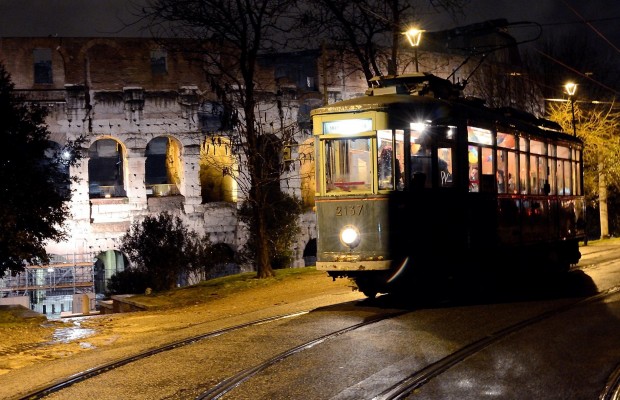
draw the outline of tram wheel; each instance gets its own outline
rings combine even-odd
[[[372,290],[367,289],[362,291],[362,293],[367,297],[371,299],[374,299],[378,293],[376,290]]]
[[[359,290],[367,297],[373,299],[376,297],[379,292],[379,290],[376,283],[372,282],[367,279],[361,279],[359,278],[354,280]]]

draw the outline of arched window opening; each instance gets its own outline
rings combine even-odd
[[[94,273],[95,293],[98,294],[105,294],[108,290],[108,282],[111,277],[118,272],[122,272],[129,266],[129,262],[126,256],[121,252],[117,250],[109,250],[99,253],[95,259]]]
[[[303,255],[304,263],[305,266],[312,266],[316,265],[317,247],[317,243],[315,238],[309,240],[304,249]]]
[[[124,155],[122,146],[116,141],[112,139],[100,139],[93,143],[89,149],[89,161],[88,165],[89,181],[89,194],[91,198],[95,198],[102,197],[106,198],[115,197],[125,197],[126,193],[124,187]]]
[[[206,140],[201,149],[200,170],[199,174],[200,178],[202,201],[203,203],[224,201],[229,202],[233,202],[237,201],[237,184],[234,172],[236,168],[235,156],[232,153],[232,148],[228,139],[219,137],[211,137]]]
[[[181,145],[176,141],[167,137],[159,137],[150,141],[147,146],[145,154],[146,158],[145,171],[145,181],[148,196],[171,196],[180,194],[178,187],[181,181],[182,172],[181,151]]]

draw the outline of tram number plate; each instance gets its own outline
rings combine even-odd
[[[336,216],[352,216],[361,215],[364,209],[364,205],[351,205],[349,206],[338,206],[335,208],[336,212]]]

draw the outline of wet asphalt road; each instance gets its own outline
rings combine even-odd
[[[320,308],[300,316],[243,330],[162,354],[118,369],[48,397],[56,399],[192,399],[238,371],[253,367],[262,361],[328,333],[389,312],[405,312],[401,315],[357,329],[320,343],[275,363],[241,384],[222,398],[231,399],[371,399],[412,374],[461,350],[472,343],[497,336],[498,332],[546,313],[549,318],[541,318],[495,340],[424,382],[406,398],[415,399],[598,399],[610,375],[620,364],[620,296],[617,292],[601,299],[570,305],[620,284],[620,246],[593,246],[581,249],[584,256],[578,268],[561,281],[538,281],[529,276],[487,287],[483,285],[472,295],[434,303],[422,304],[391,296],[382,296],[374,300],[355,301]]]

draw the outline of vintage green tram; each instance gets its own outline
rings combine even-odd
[[[316,109],[312,112],[316,157],[317,269],[327,271],[331,277],[350,277],[368,297],[397,290],[425,287],[476,270],[509,273],[518,269],[565,271],[580,259],[579,242],[585,238],[585,203],[583,193],[583,144],[581,140],[564,132],[553,122],[511,109],[490,109],[480,101],[463,98],[458,86],[429,74],[414,74],[398,77],[376,78],[365,96],[339,102]]]

